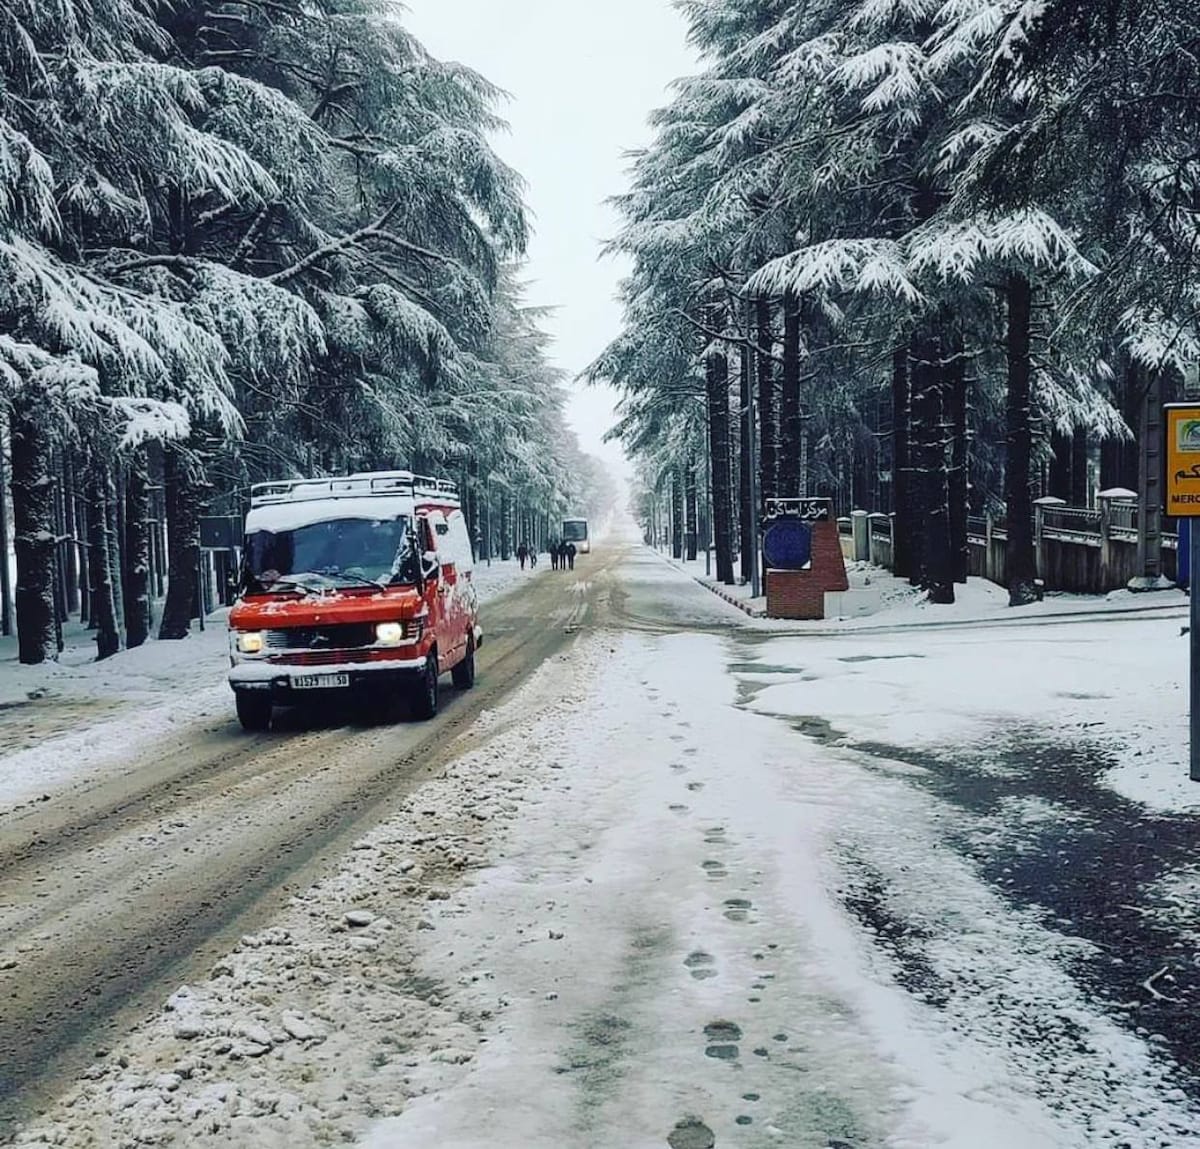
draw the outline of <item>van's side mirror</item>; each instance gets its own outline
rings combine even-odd
[[[434,551],[425,551],[422,556],[422,571],[425,578],[431,580],[436,580],[438,576],[441,566],[438,554]]]

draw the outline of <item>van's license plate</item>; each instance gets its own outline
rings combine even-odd
[[[345,673],[338,674],[314,675],[293,675],[290,681],[293,689],[323,689],[348,687],[350,683],[349,675]]]

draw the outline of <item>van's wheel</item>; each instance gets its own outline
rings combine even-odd
[[[254,693],[247,691],[239,691],[235,693],[237,715],[242,728],[249,732],[261,732],[270,729],[273,707],[270,695],[265,693]]]
[[[469,636],[467,644],[467,650],[463,660],[452,669],[452,680],[456,688],[464,690],[470,689],[474,685],[475,679],[475,643],[474,636]]]
[[[428,657],[419,682],[414,689],[412,697],[412,716],[420,721],[434,718],[438,711],[438,678],[437,655],[435,650]]]

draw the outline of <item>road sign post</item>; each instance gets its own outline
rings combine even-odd
[[[1175,518],[1200,519],[1200,403],[1164,405],[1163,433],[1163,511]],[[1191,781],[1200,782],[1200,594],[1197,589],[1200,573],[1200,523],[1189,523],[1189,647],[1190,657],[1189,680],[1189,769]]]

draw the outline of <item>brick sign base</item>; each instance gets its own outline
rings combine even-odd
[[[812,557],[809,569],[800,571],[766,570],[767,617],[801,620],[820,620],[825,618],[824,594],[849,590],[849,585],[836,522],[831,519],[813,524]]]

